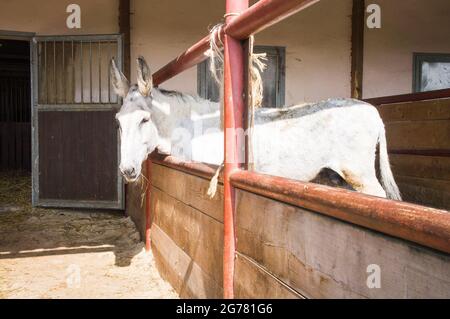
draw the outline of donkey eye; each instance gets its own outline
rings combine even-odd
[[[144,124],[150,120],[147,118],[143,118],[141,122],[141,124]]]

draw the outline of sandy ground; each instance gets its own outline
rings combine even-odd
[[[27,205],[7,202],[3,199],[0,203],[0,298],[178,298],[171,286],[160,277],[155,267],[152,254],[146,252],[132,221],[121,213],[94,211],[34,209]],[[0,192],[6,191],[0,187]]]

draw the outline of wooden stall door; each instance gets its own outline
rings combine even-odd
[[[122,44],[120,35],[98,35],[96,36],[66,36],[36,37],[33,42],[33,99],[32,122],[32,180],[33,188],[32,197],[34,206],[57,207],[123,209],[124,203],[123,185],[118,168],[119,157],[117,128],[114,116],[120,105],[120,100],[113,92],[109,75],[109,61],[113,56],[122,66]]]

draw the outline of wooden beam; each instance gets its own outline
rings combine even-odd
[[[123,35],[123,73],[129,80],[130,76],[130,58],[131,60],[130,46],[130,0],[119,0],[119,33]]]
[[[364,99],[365,102],[378,106],[398,103],[411,102],[430,100],[441,99],[446,98],[450,98],[450,89],[444,89],[440,90],[422,92],[390,96],[372,98],[368,99]]]
[[[353,98],[362,99],[363,95],[363,67],[364,45],[365,16],[365,0],[353,0],[352,19],[352,28],[351,51],[351,97]]]

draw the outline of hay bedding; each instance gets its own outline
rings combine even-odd
[[[0,212],[4,212],[10,210],[14,211],[31,208],[31,177],[28,172],[18,171],[14,171],[10,172],[0,172]]]
[[[152,254],[146,252],[132,221],[119,212],[109,212],[32,208],[30,202],[31,185],[30,177],[24,173],[0,173],[0,206],[3,210],[0,214],[0,298],[177,298],[176,294],[167,282],[162,279],[156,269]]]

